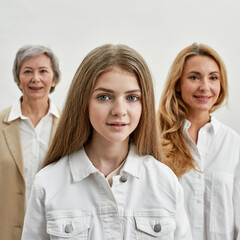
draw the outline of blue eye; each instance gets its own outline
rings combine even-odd
[[[214,81],[218,79],[217,77],[214,76],[212,77],[209,78]]]
[[[106,101],[110,99],[110,97],[106,95],[101,95],[97,97],[98,99],[102,101]]]
[[[136,101],[140,98],[138,96],[132,95],[130,96],[128,96],[127,99],[131,101]]]
[[[198,78],[197,76],[191,76],[190,79],[195,80],[199,79]]]

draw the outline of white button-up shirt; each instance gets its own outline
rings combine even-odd
[[[28,202],[34,178],[39,169],[42,162],[43,161],[49,146],[49,142],[52,128],[53,120],[53,115],[59,118],[59,114],[58,110],[55,105],[51,101],[48,113],[42,118],[35,128],[34,127],[31,121],[28,117],[23,116],[21,110],[21,101],[16,101],[12,106],[9,116],[8,121],[12,121],[20,117],[20,135],[24,165],[25,181],[26,189],[25,194],[26,192],[26,207]]]
[[[83,149],[70,155],[64,157],[57,162],[48,166],[43,169],[36,175],[29,203],[26,214],[22,238],[23,240],[70,239],[113,240],[157,239],[166,240],[192,240],[190,226],[185,212],[182,188],[173,172],[168,167],[157,161],[151,156],[138,156],[135,152],[134,146],[131,146],[126,162],[120,172],[120,175],[113,176],[112,188],[102,173],[94,167]]]
[[[199,131],[197,145],[190,138],[187,131],[191,124],[187,119],[184,126],[184,132],[191,150],[193,156],[196,162],[199,172],[193,170],[182,176],[180,180],[184,190],[185,198],[185,206],[190,222],[194,240],[240,240],[240,151],[240,136],[233,130],[219,122],[213,117],[211,117],[211,122],[202,127]]]

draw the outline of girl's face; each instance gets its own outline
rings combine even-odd
[[[35,57],[31,58],[23,63],[20,69],[19,76],[20,82],[19,86],[23,93],[23,97],[31,100],[32,99],[36,100],[37,99],[48,99],[48,97],[51,87],[55,86],[54,75],[51,65],[51,62],[49,57],[44,54],[42,54]]]
[[[96,81],[93,92],[89,101],[89,116],[93,129],[93,138],[96,138],[100,141],[105,140],[110,143],[128,141],[130,135],[136,128],[140,119],[142,110],[141,95],[141,90],[139,86],[137,78],[134,74],[122,69],[119,67],[115,67],[110,71],[102,74]]]
[[[212,107],[216,102],[219,96],[221,88],[221,83],[220,85],[221,78],[220,71],[217,63],[211,57],[205,56],[191,56],[186,62],[184,67],[182,76],[180,81],[180,85],[178,91],[180,91],[182,99],[186,104],[189,111],[189,115],[197,113],[206,113],[207,116],[209,116],[209,112]]]

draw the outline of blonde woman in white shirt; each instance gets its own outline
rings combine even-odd
[[[134,50],[124,45],[104,45],[91,51],[84,59],[77,71],[72,82],[56,134],[45,160],[45,167],[36,176],[26,214],[22,239],[44,240],[49,239],[89,239],[94,240],[127,239],[167,239],[192,240],[189,222],[185,212],[182,188],[173,172],[167,166],[160,163],[160,152],[157,137],[152,79],[148,68],[143,58]]]
[[[211,47],[201,44],[193,44],[180,52],[172,64],[162,97],[160,102],[158,116],[164,155],[163,162],[167,164],[175,173],[179,178],[184,190],[185,198],[185,204],[192,230],[193,239],[210,240],[216,239],[229,240],[240,240],[240,211],[239,207],[240,197],[240,137],[236,132],[218,121],[211,113],[221,106],[225,99],[227,94],[227,76],[224,64],[219,55]]]
[[[58,110],[49,98],[49,93],[53,91],[60,78],[60,72],[57,59],[51,50],[43,46],[30,45],[20,48],[16,55],[13,70],[14,79],[22,94],[21,98],[10,107],[0,112],[0,189],[1,193],[0,202],[0,233],[1,239],[13,240],[17,240],[21,238],[24,216],[34,177],[43,161],[49,145],[50,138],[54,134],[59,116]]]

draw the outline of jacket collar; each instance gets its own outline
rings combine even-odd
[[[70,168],[74,182],[77,182],[82,180],[87,177],[91,174],[94,173],[99,172],[99,170],[95,168],[89,159],[83,147],[82,149],[69,155],[69,160]]]
[[[19,128],[20,130],[20,123],[19,119],[14,120],[10,122],[8,122],[8,117],[10,113],[10,108],[8,108],[4,117],[3,121],[5,124],[5,126],[3,128],[3,133],[5,137],[6,141],[6,143],[8,146],[12,156],[18,168],[23,179],[24,181],[24,168],[22,154],[21,148],[20,133]]]
[[[82,181],[83,179],[87,178],[90,174],[99,173],[101,174],[99,170],[95,168],[91,161],[89,159],[83,147],[82,149],[69,155],[69,162],[72,175],[74,182]],[[131,145],[130,148],[126,161],[123,167],[120,172],[120,175],[125,174],[129,174],[133,176],[133,177],[140,178],[140,171],[142,163],[142,158],[137,155],[136,150],[134,145]]]
[[[132,143],[130,146],[129,152],[127,157],[126,162],[123,167],[120,173],[124,172],[133,176],[133,177],[140,178],[140,172],[142,164],[143,157],[140,157],[136,152],[136,148]]]

